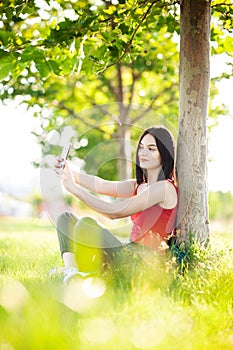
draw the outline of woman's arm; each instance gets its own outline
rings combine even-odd
[[[174,190],[172,185],[166,181],[160,181],[151,185],[147,187],[143,191],[136,195],[131,198],[127,198],[110,203],[103,200],[94,196],[87,191],[83,188],[75,183],[74,177],[72,173],[66,164],[62,177],[64,187],[70,192],[94,210],[111,219],[115,219],[120,218],[127,217],[141,211],[146,209],[156,204],[162,203],[166,205],[167,201],[170,201],[170,195],[174,196]]]
[[[103,194],[115,197],[127,198],[132,196],[134,193],[136,181],[133,179],[122,181],[111,181],[105,180],[97,176],[91,175],[84,173],[80,173],[73,171],[72,171],[76,183],[83,187],[91,191],[99,194]]]
[[[75,182],[81,186],[91,191],[99,194],[103,194],[115,197],[128,198],[133,195],[135,190],[136,180],[132,179],[123,181],[111,181],[105,180],[97,176],[87,174],[78,172],[70,168],[74,178]],[[55,169],[60,169],[62,164],[64,164],[64,159],[58,158],[55,165]]]

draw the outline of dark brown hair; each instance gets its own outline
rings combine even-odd
[[[138,144],[136,156],[136,175],[137,185],[143,182],[147,182],[147,171],[143,169],[139,166],[139,160],[138,153],[140,144],[143,137],[148,134],[152,135],[155,139],[162,161],[162,168],[158,176],[158,180],[173,179],[174,173],[174,164],[175,150],[174,141],[172,136],[170,132],[165,127],[160,126],[152,127],[145,130],[141,136]]]

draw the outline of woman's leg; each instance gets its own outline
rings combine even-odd
[[[101,272],[104,266],[108,261],[109,253],[122,247],[121,241],[115,237],[112,233],[105,228],[100,225],[93,219],[88,217],[85,217],[80,220],[76,222],[74,229],[75,251],[75,255],[78,266],[80,271],[91,272]]]
[[[102,271],[104,265],[108,260],[112,258],[112,254],[119,249],[122,245],[121,241],[115,237],[112,233],[98,224],[94,219],[87,217],[80,219],[70,212],[65,212],[58,217],[57,224],[57,231],[61,255],[64,261],[64,266],[68,269],[74,267],[80,271],[91,272],[98,272]]]
[[[65,268],[75,267],[76,268],[78,267],[76,261],[74,252],[75,246],[73,237],[74,233],[74,229],[75,225],[78,221],[78,219],[75,215],[70,212],[64,212],[58,217],[57,222],[57,232],[60,249],[61,255],[63,259]]]

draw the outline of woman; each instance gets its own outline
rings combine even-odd
[[[170,133],[166,128],[158,126],[145,130],[141,136],[138,145],[136,155],[136,179],[124,181],[108,181],[95,176],[71,171],[67,162],[59,158],[55,166],[55,171],[60,175],[64,187],[71,193],[94,210],[111,219],[131,217],[133,224],[129,243],[123,245],[117,238],[91,218],[78,219],[74,214],[67,212],[59,216],[57,224],[58,237],[62,256],[64,261],[64,284],[74,275],[79,274],[84,276],[91,272],[106,261],[106,256],[112,264],[116,256],[120,257],[120,252],[128,252],[132,249],[151,249],[158,252],[163,250],[174,229],[177,207],[177,188],[174,183],[174,142]],[[111,196],[118,199],[109,203],[94,195],[88,191]]]

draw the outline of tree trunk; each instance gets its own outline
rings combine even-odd
[[[177,244],[183,242],[190,243],[190,237],[201,243],[207,243],[209,238],[207,187],[207,115],[210,73],[209,56],[210,24],[210,0],[181,0],[181,7],[180,30],[180,93],[179,122],[177,156],[177,168],[179,191],[179,204],[177,220]]]
[[[128,179],[132,177],[131,150],[130,135],[131,137],[131,127],[128,116],[130,110],[130,106],[126,107],[124,103],[123,83],[122,78],[122,66],[119,62],[117,65],[117,87],[115,90],[115,96],[118,103],[119,109],[119,123],[117,133],[118,142],[119,146],[118,159],[117,165],[119,178],[121,180]]]
[[[128,110],[129,109],[125,108],[123,104],[120,104],[119,107],[120,123],[118,127],[119,152],[118,159],[118,169],[119,179],[121,180],[128,179],[132,178],[132,165],[131,144],[131,140],[130,142],[131,134],[131,127],[130,123],[127,122],[128,118],[127,116]]]

